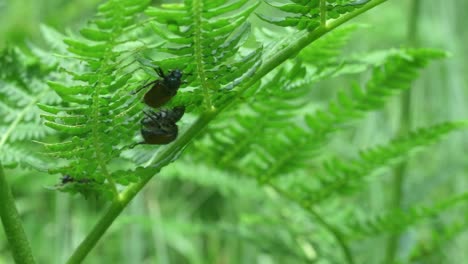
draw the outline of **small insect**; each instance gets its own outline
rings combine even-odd
[[[60,183],[62,186],[67,184],[70,183],[74,183],[87,184],[95,181],[92,179],[86,178],[80,179],[76,179],[73,177],[67,174],[66,174],[62,176],[60,180]]]
[[[74,178],[67,174],[66,174],[62,176],[60,180],[61,180],[61,184],[64,185],[71,182],[74,182]]]
[[[162,110],[158,112],[150,111],[145,113],[145,118],[141,122],[142,126],[141,133],[144,140],[144,144],[167,144],[171,142],[177,138],[178,132],[178,128],[176,124],[182,117],[185,111],[185,107],[180,106],[174,108],[171,110]]]
[[[178,128],[176,122],[180,120],[184,114],[185,110],[185,106],[179,106],[169,110],[162,110],[158,112],[150,111],[145,112],[145,116],[140,123],[142,124],[141,135],[145,141],[137,144],[151,144],[162,145],[167,144],[173,141],[177,138],[178,132]]]
[[[182,76],[182,72],[178,69],[172,70],[166,75],[161,68],[158,67],[154,69],[156,72],[162,79],[158,79],[151,82],[147,84],[135,92],[137,92],[149,86],[152,86],[146,94],[145,94],[143,99],[144,103],[151,107],[156,108],[160,107],[167,103],[171,98],[175,96],[180,86],[183,81],[181,80]]]

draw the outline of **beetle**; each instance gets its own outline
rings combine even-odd
[[[152,144],[161,145],[168,144],[176,139],[178,134],[178,128],[176,122],[181,119],[185,112],[185,106],[179,106],[169,110],[165,109],[158,112],[150,111],[145,111],[145,117],[141,121],[142,126],[141,133],[144,141],[137,144]]]
[[[85,178],[81,179],[77,179],[73,177],[68,174],[64,174],[61,178],[60,181],[60,185],[65,185],[69,183],[74,183],[87,184],[95,181],[94,180],[94,179]]]
[[[64,185],[71,182],[74,182],[74,178],[67,174],[66,174],[62,176],[60,180],[61,180],[61,184]]]
[[[158,79],[151,82],[143,86],[143,87],[136,91],[136,93],[145,88],[151,85],[151,87],[145,94],[143,99],[144,103],[153,108],[158,108],[162,106],[168,102],[171,98],[175,96],[182,82],[182,71],[178,69],[172,70],[166,75],[160,67],[153,68],[161,79]]]

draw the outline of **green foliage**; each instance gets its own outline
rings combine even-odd
[[[281,27],[294,27],[300,30],[307,30],[312,31],[318,28],[321,24],[322,15],[325,15],[325,19],[336,19],[343,15],[359,8],[370,1],[340,0],[330,0],[324,1],[325,6],[321,8],[321,1],[319,0],[306,1],[300,0],[291,0],[290,3],[281,5],[273,4],[268,1],[265,2],[267,3],[276,9],[288,14],[281,18],[275,17],[271,17],[259,14],[259,18],[265,21]]]
[[[319,186],[312,190],[300,186],[302,195],[301,199],[313,204],[319,203],[325,199],[340,193],[355,191],[356,187],[364,186],[363,178],[387,166],[391,166],[407,157],[407,154],[420,147],[425,146],[437,141],[444,135],[467,127],[465,123],[444,123],[416,130],[405,136],[397,138],[385,145],[379,146],[369,149],[364,149],[359,152],[359,158],[355,160],[347,161],[336,158],[331,159],[324,162],[323,167],[325,172],[318,176]]]
[[[197,148],[196,152],[201,153],[203,159],[211,158],[213,163],[222,166],[238,166],[237,170],[259,178],[262,182],[269,181],[275,177],[291,173],[305,168],[327,142],[331,133],[345,129],[348,122],[361,118],[365,113],[382,108],[387,97],[408,88],[417,75],[417,70],[425,66],[429,60],[444,57],[443,53],[437,51],[423,50],[409,50],[397,55],[390,56],[383,65],[375,68],[371,78],[364,88],[353,86],[352,92],[349,96],[343,92],[339,92],[336,100],[329,103],[328,110],[319,110],[313,115],[305,115],[306,127],[297,116],[307,97],[307,92],[314,79],[304,80],[306,71],[298,66],[292,68],[289,72],[279,71],[271,80],[260,87],[258,92],[250,97],[249,112],[242,108],[236,116],[231,115],[220,121],[227,120],[208,135],[208,145],[203,145]],[[246,156],[245,162],[234,162]],[[290,150],[285,156],[284,149]],[[334,171],[333,165],[328,171]],[[335,66],[338,70],[340,65]]]
[[[18,165],[36,168],[45,168],[45,158],[37,152],[41,150],[36,144],[31,142],[31,140],[41,140],[53,134],[53,130],[43,126],[40,117],[40,111],[35,104],[40,103],[54,104],[59,100],[48,88],[43,82],[52,76],[50,74],[51,69],[42,64],[36,57],[27,55],[16,49],[10,48],[4,50],[0,55],[0,67],[2,70],[0,74],[0,117],[0,159],[5,166],[14,166]],[[31,153],[31,149],[35,149],[35,152]]]
[[[450,246],[456,238],[465,233],[467,228],[467,215],[465,214],[459,219],[446,223],[440,228],[430,230],[429,234],[422,237],[418,243],[412,250],[410,255],[404,260],[400,261],[396,263],[410,263],[418,261],[430,260],[431,258],[436,259],[433,261],[438,261],[437,258],[440,257],[440,253],[444,251],[444,247]]]
[[[352,236],[354,238],[374,236],[384,233],[400,233],[406,228],[415,224],[422,220],[439,215],[445,210],[454,207],[459,204],[467,202],[468,194],[464,193],[436,203],[430,206],[415,206],[406,210],[401,209],[374,217],[371,217],[365,220],[355,221],[347,225],[345,229],[348,236]]]
[[[238,1],[212,1],[206,2],[199,0],[195,1],[185,1],[183,5],[166,5],[162,8],[150,7],[146,13],[154,20],[151,25],[153,30],[166,41],[165,45],[156,50],[170,55],[167,59],[157,60],[157,64],[164,68],[180,68],[187,76],[186,81],[189,85],[199,88],[187,93],[180,94],[173,105],[184,104],[190,107],[194,104],[200,106],[200,100],[203,94],[205,108],[210,109],[217,99],[216,94],[221,89],[232,89],[233,85],[238,85],[242,78],[247,78],[260,63],[261,49],[257,49],[249,52],[242,48],[250,33],[250,23],[245,21],[255,9],[259,3],[246,0]]]
[[[397,235],[426,219],[443,214],[449,209],[466,203],[466,193],[428,206],[414,206],[407,210],[390,208],[376,213],[380,217],[371,217],[357,202],[351,209],[337,210],[365,196],[370,185],[381,182],[383,177],[369,177],[407,160],[414,151],[438,142],[444,135],[467,128],[467,123],[462,121],[441,122],[390,137],[388,143],[364,147],[343,144],[337,154],[331,146],[337,142],[349,142],[349,132],[359,128],[366,117],[376,112],[384,113],[396,97],[409,90],[429,63],[446,57],[445,52],[429,49],[393,49],[355,54],[346,47],[356,26],[343,27],[335,30],[337,26],[382,0],[289,1],[285,4],[260,5],[258,1],[197,0],[151,7],[148,0],[109,0],[100,6],[97,13],[79,34],[63,35],[45,26],[42,31],[53,52],[32,46],[33,58],[14,50],[7,50],[0,56],[1,77],[0,104],[0,150],[0,161],[9,166],[20,164],[44,169],[45,163],[35,141],[40,141],[47,155],[49,173],[62,175],[61,182],[53,187],[62,191],[113,198],[111,206],[88,238],[70,259],[70,263],[80,263],[110,224],[155,174],[172,162],[177,161],[163,170],[159,178],[161,186],[150,195],[174,205],[166,223],[157,223],[169,229],[167,258],[179,262],[219,261],[202,247],[187,247],[192,241],[173,230],[181,226],[210,242],[214,233],[222,233],[221,238],[213,243],[226,248],[245,240],[256,257],[264,252],[280,263],[331,263],[354,263],[353,258],[359,254],[358,246],[350,246],[358,239],[372,239],[383,233]],[[177,95],[166,107],[185,105],[187,113],[181,121],[178,139],[166,147],[138,146],[130,151],[128,147],[139,141],[138,135],[145,107],[141,100],[147,89],[137,90],[156,77],[151,67],[182,70],[184,83]],[[278,35],[252,30],[253,12],[270,26],[293,27]],[[322,87],[328,87],[334,98],[324,100],[317,94]],[[336,78],[345,81],[347,89],[334,90]],[[421,251],[415,246],[413,258],[418,259]],[[199,193],[199,201],[192,201],[192,193]],[[435,237],[431,247],[438,247],[440,240]],[[447,229],[452,236],[462,229]],[[263,15],[273,8],[275,17]],[[336,247],[342,251],[343,257],[336,253]],[[246,254],[242,246],[234,247]]]
[[[83,63],[84,68],[80,70],[74,69],[65,69],[70,75],[67,83],[50,81],[48,86],[70,105],[63,107],[56,107],[44,104],[39,105],[42,110],[49,114],[43,115],[45,125],[63,133],[67,135],[67,140],[61,142],[43,145],[50,156],[66,160],[65,166],[50,169],[51,172],[70,176],[76,179],[92,179],[98,183],[103,184],[106,179],[111,187],[115,188],[114,184],[109,172],[108,164],[119,157],[122,146],[131,142],[138,124],[142,107],[138,98],[130,92],[137,88],[138,80],[134,80],[133,73],[125,66],[130,65],[128,49],[135,46],[127,31],[137,20],[138,14],[145,10],[149,2],[144,1],[110,1],[100,6],[99,11],[94,20],[85,28],[80,31],[83,38],[66,38],[64,41],[71,56]]]

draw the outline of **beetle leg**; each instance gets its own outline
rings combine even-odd
[[[158,75],[164,79],[166,78],[166,77],[163,71],[160,67],[158,67],[154,68],[154,69]]]
[[[155,112],[151,110],[149,111],[145,111],[145,114],[148,116],[152,117],[156,119],[158,119],[158,113]]]
[[[145,111],[144,110],[144,114],[154,122],[156,123],[154,124],[159,124],[159,121],[156,115],[154,114],[156,113]]]
[[[155,81],[152,81],[139,88],[136,90],[132,91],[132,94],[136,94],[138,93],[145,88],[156,83],[157,82],[159,81],[157,80],[153,80]]]
[[[120,150],[131,149],[132,149],[138,145],[143,144],[145,144],[145,142],[137,142],[135,143],[134,143],[130,145],[124,147]]]

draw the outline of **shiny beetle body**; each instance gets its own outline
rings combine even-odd
[[[143,99],[144,103],[153,108],[158,108],[162,106],[168,102],[171,98],[175,96],[182,82],[182,72],[178,69],[170,71],[169,74],[165,75],[161,68],[155,68],[155,70],[162,79],[159,79],[151,82],[143,87],[152,86],[145,94]]]
[[[148,111],[150,112],[145,112],[145,118],[141,122],[142,125],[141,134],[144,140],[143,144],[151,144],[162,145],[167,144],[173,141],[177,138],[178,132],[178,128],[176,124],[182,117],[185,111],[185,107],[179,106],[169,110],[162,110],[158,112]]]

